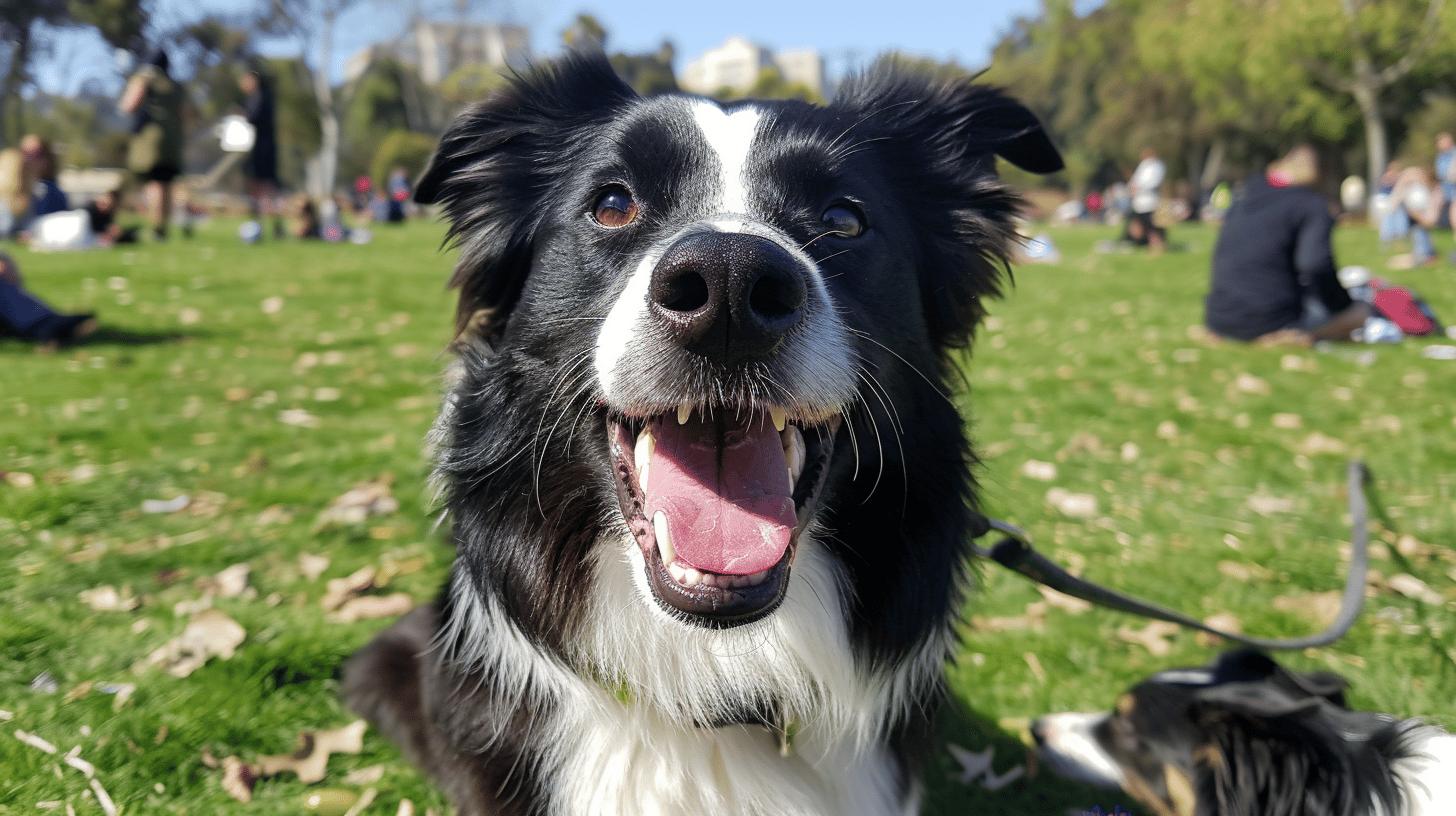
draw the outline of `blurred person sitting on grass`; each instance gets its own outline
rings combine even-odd
[[[25,290],[18,267],[10,256],[0,253],[0,336],[15,336],[25,341],[50,346],[64,345],[79,342],[95,332],[97,324],[94,314],[59,314]]]
[[[70,209],[68,199],[57,182],[58,162],[54,151],[48,141],[35,134],[27,134],[20,142],[24,177],[28,183],[30,199],[28,214],[31,219]]]
[[[90,228],[98,245],[108,247],[120,244],[136,243],[137,238],[137,227],[123,227],[117,222],[116,217],[120,204],[120,197],[117,191],[111,190],[102,193],[85,207],[89,217]]]
[[[1205,301],[1205,325],[1216,335],[1229,339],[1275,345],[1311,345],[1318,340],[1349,340],[1371,314],[1368,304],[1354,302],[1339,282],[1330,239],[1335,222],[1330,204],[1311,188],[1318,180],[1318,156],[1310,146],[1298,146],[1266,172],[1250,178],[1228,212],[1213,255],[1211,290]]]

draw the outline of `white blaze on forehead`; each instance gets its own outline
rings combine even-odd
[[[748,213],[748,188],[746,169],[751,149],[762,117],[760,111],[752,107],[743,107],[727,113],[716,103],[706,100],[697,100],[691,103],[694,119],[709,146],[716,155],[720,166],[719,183],[719,198],[714,209],[720,212],[735,213]]]

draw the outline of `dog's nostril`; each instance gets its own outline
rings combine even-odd
[[[702,308],[709,302],[710,296],[708,285],[703,276],[695,271],[688,270],[674,276],[664,283],[657,294],[657,302],[664,308],[677,312],[694,312]]]
[[[795,284],[794,280],[768,274],[754,283],[749,295],[749,306],[755,313],[770,319],[790,316],[802,307],[805,297],[803,287]]]

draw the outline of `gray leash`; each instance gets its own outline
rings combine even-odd
[[[1324,630],[1313,635],[1290,639],[1265,639],[1222,630],[1167,608],[1126,595],[1073,575],[1035,550],[1025,532],[1006,522],[979,516],[980,525],[972,537],[979,538],[993,532],[1001,533],[1002,539],[989,548],[973,546],[974,552],[1051,589],[1109,609],[1172,623],[1216,636],[1229,641],[1268,650],[1295,650],[1330,645],[1345,635],[1358,618],[1363,606],[1368,560],[1368,524],[1370,472],[1363,462],[1356,460],[1348,465],[1349,508],[1352,521],[1352,544],[1351,561],[1338,615]]]

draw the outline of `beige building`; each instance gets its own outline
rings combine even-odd
[[[685,66],[679,79],[680,86],[692,92],[710,94],[724,88],[742,91],[750,87],[763,69],[775,66],[789,82],[801,84],[822,95],[826,91],[823,59],[815,49],[788,50],[775,53],[742,37],[732,35],[720,46],[705,52]]]
[[[414,67],[423,81],[428,84],[438,84],[459,67],[470,65],[485,65],[497,68],[523,67],[530,57],[529,31],[518,25],[421,21],[395,42],[369,46],[353,54],[345,63],[345,79],[351,82],[364,73],[372,62],[387,56]]]

